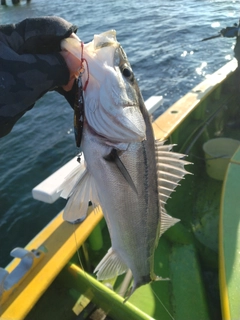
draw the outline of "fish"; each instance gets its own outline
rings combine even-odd
[[[133,276],[133,284],[128,296],[141,286],[150,282],[162,279],[154,273],[154,253],[162,234],[180,220],[167,214],[165,207],[166,202],[183,177],[188,173],[184,167],[190,163],[183,159],[184,155],[171,151],[174,145],[165,145],[163,141],[155,140],[151,120],[144,103],[142,95],[126,54],[121,46],[117,41],[115,32],[110,31],[93,38],[91,45],[91,57],[88,61],[90,73],[88,90],[86,94],[86,102],[85,109],[86,117],[83,128],[83,134],[81,146],[84,156],[84,162],[85,170],[78,175],[77,170],[70,176],[62,187],[62,197],[69,198],[62,217],[67,221],[72,222],[82,220],[86,218],[89,200],[96,206],[101,206],[111,238],[111,247],[96,267],[94,271],[98,280],[105,280],[113,278],[124,273],[130,268]],[[102,75],[106,68],[114,68],[104,75],[104,96],[101,91],[102,87],[100,77],[101,71],[94,77],[90,65],[94,59],[98,60],[98,67],[103,66]],[[96,119],[92,121],[93,114],[89,117],[91,110],[96,110],[96,104],[99,110]],[[112,81],[111,72],[116,72],[116,79],[118,83]],[[128,131],[130,122],[134,124],[133,132]],[[113,98],[116,90],[121,93],[120,97]],[[103,121],[105,113],[105,108],[110,115]],[[122,115],[121,124],[114,118]],[[133,109],[125,113],[124,107]],[[106,63],[99,63],[103,56]],[[124,125],[128,128],[125,136]],[[104,124],[109,128],[100,128]],[[119,109],[116,113],[111,108]],[[95,106],[89,105],[91,100]],[[67,50],[72,50],[70,45]],[[109,75],[111,82],[107,79]]]

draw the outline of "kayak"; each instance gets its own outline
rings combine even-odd
[[[6,268],[0,268],[0,319],[54,320],[91,319],[163,319],[228,320],[240,319],[239,303],[240,299],[240,198],[238,192],[238,184],[240,180],[240,115],[239,106],[240,100],[237,61],[233,59],[194,88],[153,121],[154,134],[156,138],[176,145],[174,151],[189,155],[187,160],[194,164],[187,168],[193,174],[186,176],[167,203],[166,208],[168,213],[182,220],[164,233],[155,252],[155,273],[163,278],[169,278],[169,281],[159,281],[142,286],[125,302],[123,298],[131,285],[132,278],[129,272],[109,281],[97,281],[93,271],[96,266],[110,247],[110,238],[101,209],[94,209],[90,204],[89,215],[82,223],[71,224],[63,220],[61,211],[25,248],[15,248],[11,253],[14,259]],[[50,203],[56,201],[60,194],[58,188],[64,178],[78,164],[75,158],[33,189],[33,198]],[[153,96],[146,103],[151,114],[161,104],[161,97]]]

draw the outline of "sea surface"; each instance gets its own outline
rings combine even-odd
[[[159,115],[176,101],[209,75],[233,58],[234,39],[219,38],[201,43],[201,39],[217,34],[220,30],[237,22],[240,17],[240,2],[227,0],[140,0],[136,1],[126,0],[79,1],[67,0],[33,0],[28,4],[23,0],[20,5],[13,6],[10,0],[6,0],[7,6],[0,6],[0,24],[16,23],[26,18],[50,15],[58,15],[79,26],[78,35],[85,43],[92,40],[93,35],[111,29],[117,30],[117,36],[128,56],[144,98],[148,98],[152,95],[160,95],[164,96],[164,102],[155,115]],[[23,118],[17,123],[11,133],[0,140],[0,267],[4,267],[11,259],[9,254],[12,249],[18,246],[23,247],[64,207],[65,201],[61,199],[53,204],[47,204],[37,201],[32,198],[31,190],[43,180],[77,154],[73,132],[73,113],[67,102],[56,91],[47,94],[38,101],[33,109],[25,114]]]

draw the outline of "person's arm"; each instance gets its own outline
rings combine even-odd
[[[0,137],[9,133],[16,122],[27,110],[31,109],[36,101],[48,91],[62,86],[67,84],[70,78],[70,74],[69,69],[62,55],[59,53],[61,40],[70,36],[72,32],[76,31],[76,28],[61,18],[53,17],[34,19],[27,19],[16,25],[12,25],[0,26]],[[66,93],[68,97],[72,93]],[[63,95],[65,93],[60,90]]]

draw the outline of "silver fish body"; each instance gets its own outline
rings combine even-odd
[[[97,136],[86,126],[84,131],[83,148],[88,172],[92,175],[97,187],[99,200],[107,223],[111,238],[112,246],[110,259],[114,260],[115,268],[111,268],[102,264],[96,268],[99,279],[108,279],[126,271],[130,267],[134,280],[134,289],[145,283],[147,283],[155,278],[153,267],[153,260],[154,250],[158,241],[160,228],[160,221],[158,195],[157,185],[156,166],[154,154],[154,142],[150,127],[149,139],[136,143],[131,143],[125,151],[119,153],[119,158],[129,173],[136,188],[135,191],[124,177],[114,162],[104,160],[112,150],[112,146],[106,145],[102,139]]]
[[[168,198],[179,182],[187,172],[183,166],[189,163],[180,159],[183,155],[171,152],[172,145],[166,146],[161,142],[155,141],[151,122],[136,80],[133,74],[125,53],[119,45],[114,44],[116,52],[112,54],[119,65],[114,67],[119,83],[120,92],[124,92],[124,98],[118,101],[134,101],[134,105],[122,104],[122,108],[129,108],[127,113],[122,112],[119,103],[117,108],[123,117],[123,121],[119,133],[114,132],[119,129],[116,118],[119,113],[115,114],[114,105],[115,98],[110,100],[106,103],[108,116],[104,117],[104,98],[100,105],[94,102],[94,108],[89,111],[84,124],[82,146],[87,170],[79,177],[71,176],[73,188],[68,180],[63,191],[65,197],[70,197],[64,212],[65,220],[72,221],[85,218],[89,199],[96,205],[100,204],[110,233],[112,246],[106,255],[97,266],[95,271],[99,280],[109,279],[126,272],[129,268],[132,272],[134,281],[132,292],[140,286],[158,278],[154,273],[154,252],[160,237],[163,232],[179,220],[167,215],[164,206]],[[97,108],[99,114],[103,115],[99,123],[94,124],[97,120],[96,113]],[[113,92],[117,92],[115,80]],[[126,115],[126,130],[124,128],[124,119]],[[112,92],[110,87],[103,92]],[[134,129],[131,134],[131,122]],[[106,126],[101,129],[100,124]],[[124,131],[129,131],[125,136]]]
[[[179,221],[167,215],[164,206],[166,200],[186,172],[184,166],[187,162],[178,159],[183,155],[169,152],[170,146],[164,146],[162,142],[155,142],[150,120],[138,89],[141,105],[141,110],[146,124],[146,140],[129,144],[126,150],[118,152],[119,159],[129,173],[135,187],[134,189],[126,180],[114,161],[107,161],[106,159],[113,147],[106,144],[103,138],[97,135],[86,125],[84,130],[83,147],[88,172],[92,177],[97,188],[98,200],[103,210],[110,234],[112,246],[107,254],[95,269],[98,279],[103,280],[111,278],[123,273],[129,268],[132,272],[134,281],[131,293],[140,286],[160,278],[154,274],[154,252],[159,240],[160,235],[169,227]],[[162,164],[158,161],[162,157]]]

